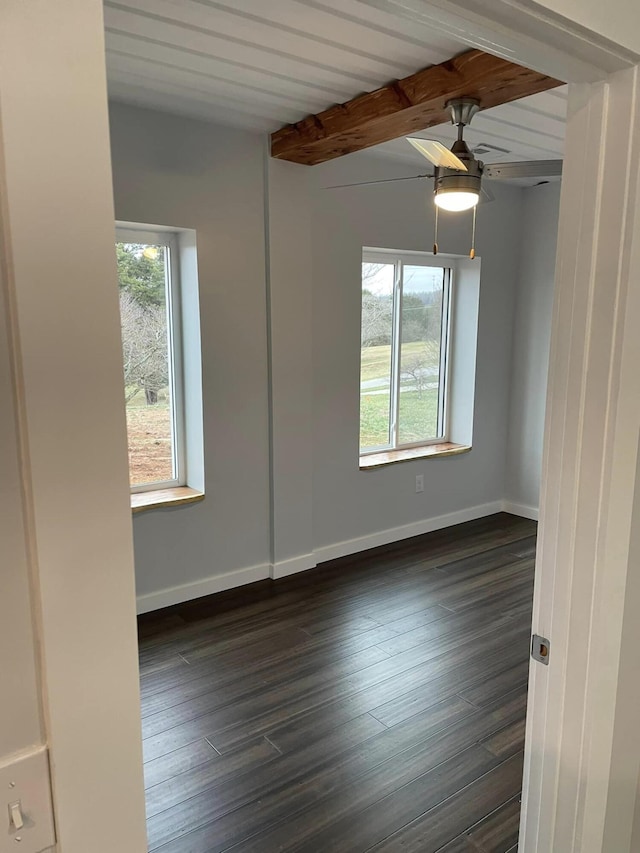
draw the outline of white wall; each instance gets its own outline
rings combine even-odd
[[[516,301],[513,325],[513,339],[510,405],[505,496],[515,509],[521,509],[535,515],[538,509],[542,463],[543,438],[554,287],[555,261],[558,226],[560,183],[555,182],[524,189],[520,239],[520,254]]]
[[[202,343],[205,474],[206,500],[190,506],[157,510],[136,515],[134,522],[137,596],[248,568],[243,580],[253,580],[269,571],[269,465],[263,166],[263,143],[258,135],[114,103],[110,112],[116,219],[189,228],[197,231]],[[211,592],[214,588],[192,588],[189,596]],[[152,600],[153,607],[167,602]]]

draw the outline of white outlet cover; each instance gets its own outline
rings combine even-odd
[[[0,853],[42,853],[54,847],[56,842],[52,806],[48,753],[46,747],[38,747],[37,749],[0,760]],[[16,830],[10,819],[9,805],[20,801],[24,822],[22,829]],[[21,840],[16,844],[18,836]]]

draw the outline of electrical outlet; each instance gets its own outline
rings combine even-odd
[[[415,489],[416,493],[422,493],[424,490],[424,474],[420,474],[416,475],[415,482]]]

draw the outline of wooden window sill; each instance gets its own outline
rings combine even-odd
[[[151,509],[182,505],[201,501],[205,497],[204,493],[189,487],[184,486],[172,488],[133,493],[131,495],[131,506],[133,514]]]
[[[410,448],[383,451],[361,456],[359,462],[360,470],[373,469],[401,462],[419,459],[457,455],[468,452],[472,449],[471,446],[457,444],[449,442]]]

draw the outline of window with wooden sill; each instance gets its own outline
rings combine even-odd
[[[203,499],[200,351],[195,233],[184,229],[174,230],[159,226],[144,226],[132,223],[119,223],[116,229],[116,250],[119,292],[132,511],[137,512],[152,508],[183,505]],[[194,352],[189,353],[182,345],[186,339]],[[182,334],[186,322],[189,334]]]
[[[480,272],[480,260],[385,249],[364,249],[362,263],[360,390],[360,470],[368,470],[410,460],[460,455],[471,450]]]

